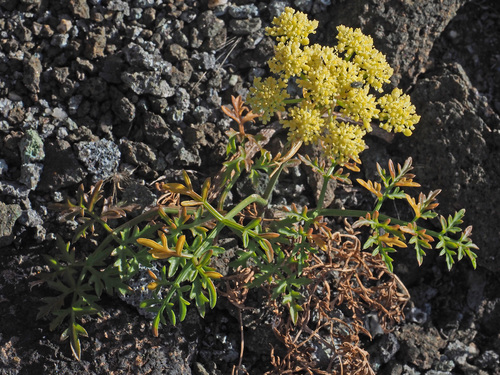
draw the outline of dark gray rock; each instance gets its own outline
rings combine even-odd
[[[138,95],[148,94],[160,97],[170,97],[175,94],[175,90],[168,85],[167,81],[161,79],[160,74],[155,72],[135,72],[137,73],[122,72],[121,78],[125,85]]]
[[[170,77],[169,82],[172,86],[177,87],[188,83],[192,76],[194,70],[191,64],[186,60],[184,60],[179,63],[177,67],[175,65],[172,69]]]
[[[104,57],[104,51],[106,47],[106,41],[107,41],[105,28],[101,27],[95,29],[95,31],[90,32],[85,39],[84,46],[84,53],[85,57],[91,60],[95,59],[99,57]]]
[[[42,65],[40,59],[34,56],[27,60],[24,66],[23,82],[26,88],[30,91],[37,94],[40,90],[40,78],[42,71]]]
[[[122,83],[121,76],[123,69],[124,62],[119,55],[109,55],[104,58],[102,65],[102,69],[99,73],[99,76],[109,83],[118,84]]]
[[[118,146],[110,140],[102,139],[95,142],[79,142],[76,146],[78,159],[86,166],[88,171],[93,175],[93,183],[94,183],[100,180],[104,180],[112,176],[117,171],[121,155]]]
[[[78,161],[73,151],[69,142],[58,139],[53,141],[49,141],[47,145],[47,153],[44,168],[38,188],[41,191],[54,191],[66,187],[80,183],[87,174],[85,170]]]
[[[475,224],[472,239],[481,249],[478,264],[496,272],[500,266],[500,258],[497,254],[496,244],[500,231],[496,223],[500,222],[500,215],[496,207],[500,207],[500,194],[492,194],[491,181],[500,181],[500,165],[495,161],[500,159],[500,118],[488,108],[476,93],[463,69],[456,64],[439,67],[419,81],[411,95],[418,112],[422,117],[414,133],[410,138],[402,137],[398,142],[398,148],[404,155],[413,157],[416,175],[424,191],[440,189],[444,190],[439,196],[440,209],[445,215],[451,214],[463,207],[467,207],[465,225]],[[443,169],[436,166],[448,166]]]
[[[117,115],[120,120],[127,122],[132,122],[136,114],[136,110],[134,104],[126,97],[122,96],[122,97],[114,101],[112,106],[113,112]]]
[[[156,148],[158,147],[170,138],[171,132],[170,128],[161,116],[150,112],[146,112],[143,117],[143,121],[142,123],[144,134],[146,139],[152,146]]]
[[[5,159],[0,159],[0,177],[8,171],[8,165]]]
[[[130,6],[128,2],[127,1],[119,0],[112,0],[107,4],[106,8],[109,10],[123,13],[123,15],[128,16],[130,15]]]
[[[69,0],[69,7],[73,14],[81,18],[86,19],[90,18],[90,9],[86,1],[87,0]]]
[[[21,175],[19,181],[26,186],[31,190],[35,190],[40,180],[42,174],[43,168],[43,164],[37,163],[23,163],[21,166]]]
[[[229,31],[236,35],[248,35],[256,32],[260,30],[261,26],[261,22],[260,18],[252,18],[248,19],[244,19],[240,20],[236,19],[230,21],[229,26]]]
[[[18,23],[16,28],[14,32],[21,42],[30,42],[32,39],[32,34],[31,30],[30,30],[21,23]]]
[[[125,47],[123,51],[125,56],[125,60],[131,65],[135,67],[139,67],[148,70],[158,72],[165,74],[170,72],[172,66],[170,62],[164,60],[156,49],[153,54],[146,51],[140,46],[134,43],[132,43]]]
[[[457,340],[452,342],[447,345],[445,353],[448,357],[453,359],[456,363],[462,364],[475,357],[479,354],[478,348],[473,345],[467,345]]]
[[[212,69],[214,69],[216,62],[215,56],[212,54],[206,52],[202,52],[200,53],[196,53],[192,54],[191,59],[191,64],[196,68],[200,70],[205,71]]]
[[[14,235],[12,231],[16,221],[22,214],[22,210],[20,206],[16,204],[5,204],[0,201],[0,248],[10,245],[13,241]]]
[[[0,195],[3,195],[11,197],[18,199],[23,199],[27,198],[30,192],[30,190],[25,186],[15,182],[5,181],[0,180]]]
[[[156,163],[157,157],[154,151],[151,147],[144,143],[140,142],[134,142],[124,139],[120,140],[120,150],[123,156],[123,160],[127,163],[138,166],[142,164],[146,164],[152,166]]]
[[[499,366],[500,360],[500,355],[492,350],[488,350],[484,352],[477,358],[476,363],[477,366],[482,369],[487,369],[492,370]]]
[[[167,48],[167,57],[173,60],[174,61],[179,61],[188,59],[188,55],[187,50],[183,47],[176,43],[171,43]]]
[[[259,15],[259,11],[258,7],[254,4],[237,5],[231,4],[228,7],[228,12],[230,16],[236,19],[243,19],[252,17],[256,17]]]
[[[224,23],[221,19],[217,18],[211,10],[207,10],[198,16],[197,21],[198,29],[201,34],[204,38],[212,38],[216,36],[224,27]]]
[[[401,346],[401,353],[406,363],[414,365],[424,370],[428,370],[432,368],[433,364],[439,361],[440,357],[440,350],[446,346],[446,342],[439,334],[435,328],[426,328],[413,324],[408,324],[401,328],[401,332],[396,332],[397,339]]]
[[[32,209],[28,209],[28,210],[23,211],[21,216],[19,218],[19,223],[25,226],[34,227],[43,225],[44,221],[40,215],[36,210]]]
[[[80,86],[79,91],[83,96],[92,100],[92,101],[96,101],[100,102],[108,99],[108,85],[106,81],[102,78],[97,76],[94,76],[84,81]]]
[[[23,122],[25,115],[25,110],[22,106],[16,105],[9,111],[7,118],[11,124],[15,125]]]

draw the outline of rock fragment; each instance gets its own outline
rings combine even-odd
[[[83,141],[78,143],[76,146],[78,154],[77,155],[78,159],[86,166],[88,171],[93,175],[92,181],[94,183],[100,180],[104,180],[112,176],[117,171],[120,160],[121,154],[117,145],[111,141],[106,139],[102,139],[94,142],[87,142]]]
[[[42,72],[42,66],[41,62],[39,58],[35,56],[31,56],[26,62],[24,66],[23,82],[26,88],[33,93],[38,93],[40,90],[40,76]]]
[[[14,237],[13,232],[13,228],[17,219],[21,216],[22,210],[20,206],[16,204],[5,204],[0,201],[0,248],[10,245],[13,241]]]

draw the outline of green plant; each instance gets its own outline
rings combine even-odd
[[[377,99],[368,90],[380,91],[392,73],[381,54],[373,48],[372,41],[358,31],[340,27],[339,45],[334,49],[316,46],[307,47],[307,36],[317,24],[288,8],[267,32],[279,39],[276,56],[270,63],[271,70],[281,76],[277,79],[256,80],[250,101],[262,114],[264,123],[279,111],[284,126],[290,129],[289,144],[274,156],[265,148],[273,132],[271,126],[254,135],[246,134],[245,125],[259,117],[243,105],[242,97],[232,98],[232,109],[222,106],[223,112],[236,121],[239,131],[228,131],[227,160],[217,175],[204,181],[200,189],[195,188],[188,174],[184,171],[182,183],[156,183],[162,194],[159,206],[112,228],[109,219],[125,221],[126,211],[137,207],[112,205],[112,198],[103,199],[103,183],[99,182],[86,193],[80,188],[76,201],[60,205],[65,221],[79,217],[80,225],[70,243],[58,239],[56,255],[46,257],[52,272],[42,276],[58,294],[47,298],[38,316],[54,315],[51,330],[68,320],[62,338],[69,337],[75,358],[82,356],[79,338],[87,333],[78,321],[83,315],[99,312],[102,293],[129,293],[127,281],[136,275],[140,266],[146,267],[151,278],[147,286],[152,295],[139,305],[153,314],[153,335],[158,336],[160,325],[184,320],[189,306],[193,304],[202,316],[218,302],[216,281],[224,277],[213,261],[228,250],[220,245],[218,238],[237,237],[240,247],[231,263],[233,275],[225,277],[226,282],[234,280],[234,286],[223,292],[237,301],[242,289],[261,287],[269,291],[270,300],[285,325],[276,331],[290,351],[285,359],[273,358],[275,367],[284,371],[293,368],[310,369],[314,364],[308,359],[310,355],[289,339],[295,326],[317,338],[319,330],[328,327],[331,346],[340,358],[339,366],[352,369],[369,368],[366,355],[358,345],[358,333],[370,334],[362,325],[363,314],[375,311],[384,327],[401,319],[408,294],[393,271],[391,254],[396,248],[414,246],[419,264],[435,239],[449,268],[466,254],[475,268],[476,247],[470,239],[471,227],[461,230],[463,210],[448,218],[440,217],[441,232],[423,228],[419,222],[436,218],[438,190],[414,199],[402,188],[419,186],[411,173],[411,159],[396,168],[390,160],[387,171],[378,166],[377,171],[382,182],[356,180],[378,198],[372,210],[342,210],[323,207],[328,181],[332,179],[344,184],[352,184],[345,170],[358,171],[358,155],[364,147],[362,136],[375,125],[409,135],[418,119],[408,97],[397,91]],[[293,206],[279,210],[270,205],[272,194],[283,172],[301,163],[319,174],[324,182],[315,208]],[[397,199],[407,201],[415,215],[410,221],[392,218],[380,213],[385,202]],[[247,177],[255,188],[265,180],[266,184],[262,194],[252,193],[232,205],[228,200],[237,182]],[[334,231],[328,223],[328,217],[358,217],[347,236]],[[90,233],[98,235],[97,226],[104,230],[95,249],[75,251],[74,247]],[[320,142],[325,152],[319,160],[299,153],[302,143]],[[332,310],[341,303],[353,312],[349,322],[332,318]],[[288,99],[286,88],[295,76],[303,95]],[[368,225],[372,232],[363,246],[353,229]],[[321,312],[315,330],[310,327],[312,310]],[[161,262],[160,273],[152,271],[152,262]],[[360,251],[372,248],[371,254]]]

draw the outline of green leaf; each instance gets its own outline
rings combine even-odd
[[[187,306],[191,304],[178,293],[178,299],[179,311],[179,315],[180,321],[183,321],[185,319],[187,312]]]
[[[286,291],[287,284],[287,280],[285,279],[286,280],[281,280],[278,284],[273,290],[271,298],[273,299],[277,299],[279,296],[280,295]]]
[[[49,330],[52,331],[57,327],[62,324],[62,323],[66,317],[70,315],[71,311],[70,309],[65,309],[61,310],[54,310],[52,314],[56,316],[55,317],[51,322],[49,326]]]
[[[171,308],[167,308],[167,313],[169,320],[173,326],[174,325],[176,324],[176,317],[174,312]]]
[[[81,349],[79,337],[79,331],[77,327],[79,325],[75,323],[74,323],[69,326],[70,333],[70,346],[73,353],[73,354],[78,361],[81,359]]]
[[[153,333],[155,337],[158,337],[158,330],[160,322],[161,317],[163,312],[163,309],[160,309],[155,317],[153,321]]]
[[[289,309],[293,324],[296,324],[298,319],[298,313],[301,311],[303,311],[303,308],[299,305],[295,303],[291,303]]]
[[[248,260],[254,257],[255,255],[254,251],[249,251],[237,250],[236,254],[237,254],[238,258],[235,260],[229,263],[229,266],[233,268],[237,268],[239,266],[246,267]]]
[[[210,304],[210,308],[214,308],[216,304],[217,300],[217,295],[215,287],[212,280],[208,278],[205,278],[205,280],[207,284],[209,295]]]

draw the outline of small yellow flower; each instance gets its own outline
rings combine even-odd
[[[281,112],[285,110],[284,102],[289,96],[286,90],[287,85],[285,81],[276,79],[273,77],[268,77],[263,81],[259,76],[254,79],[253,87],[250,90],[250,94],[247,100],[248,104],[252,106],[253,110],[262,113],[261,121],[265,124],[269,122],[271,117],[277,112]]]
[[[305,71],[309,71],[308,60],[308,56],[301,47],[303,46],[298,42],[289,42],[287,43],[279,43],[275,48],[275,56],[270,59],[268,63],[271,72],[281,75],[283,79],[287,80],[293,76],[300,76]]]
[[[321,112],[310,102],[303,101],[297,106],[292,108],[288,111],[289,119],[283,120],[282,122],[284,127],[289,129],[289,139],[293,141],[303,141],[306,145],[317,141],[324,127],[324,120],[321,116]]]
[[[302,142],[306,144],[317,143],[322,145],[325,156],[335,158],[337,162],[343,164],[348,162],[350,158],[357,159],[359,154],[366,147],[363,138],[367,132],[372,131],[371,122],[375,119],[379,120],[382,128],[388,131],[402,132],[406,135],[410,135],[420,117],[415,114],[415,109],[408,97],[398,90],[377,99],[373,92],[383,92],[383,85],[389,82],[394,70],[388,64],[384,55],[374,47],[372,38],[362,33],[360,29],[354,29],[344,26],[338,26],[338,44],[335,48],[309,44],[309,34],[314,33],[318,25],[318,21],[310,21],[304,13],[297,12],[291,8],[286,8],[284,12],[273,20],[273,26],[266,29],[267,34],[276,38],[275,56],[268,63],[271,71],[278,78],[255,79],[248,101],[255,111],[262,111],[262,120],[265,125],[274,113],[288,111],[287,116],[280,122],[289,130],[288,139],[294,142]],[[302,96],[290,100],[287,90],[290,77],[297,77],[296,83],[302,91]],[[344,122],[338,122],[334,115],[339,111],[349,119]]]
[[[341,112],[346,114],[356,121],[363,121],[364,128],[369,131],[373,130],[370,124],[373,117],[375,117],[380,111],[377,107],[376,99],[373,95],[369,94],[369,86],[358,89],[354,88],[350,90],[342,100],[343,106]]]
[[[405,136],[410,136],[415,128],[414,125],[420,120],[420,116],[416,115],[415,110],[415,106],[411,104],[410,96],[402,94],[402,90],[395,88],[391,94],[384,95],[378,99],[378,103],[382,110],[379,116],[381,123],[381,128],[387,131],[402,132]]]
[[[365,143],[363,139],[367,132],[359,126],[342,122],[332,119],[328,125],[328,132],[322,139],[325,149],[325,154],[334,157],[339,164],[347,163],[351,159],[356,159],[360,153],[365,149]]]
[[[391,82],[389,80],[393,73],[393,69],[389,65],[386,60],[384,55],[373,47],[373,39],[369,36],[363,34],[359,28],[354,29],[341,25],[337,27],[338,33],[337,38],[339,42],[337,48],[340,53],[345,53],[347,61],[351,59],[354,54],[353,62],[359,66],[364,72],[366,82],[379,92],[382,92],[382,84]]]
[[[308,57],[307,65],[309,69],[303,73],[301,77],[297,82],[302,89],[304,98],[314,103],[318,106],[327,108],[335,105],[336,97],[340,94],[339,87],[339,81],[337,76],[336,67],[344,61],[339,56],[335,54],[334,49],[330,47],[322,47],[316,44],[312,46],[307,46],[304,50]]]
[[[319,23],[315,20],[308,20],[307,15],[301,12],[297,12],[292,8],[286,7],[283,13],[279,17],[275,17],[272,22],[273,27],[267,27],[266,31],[268,35],[276,37],[280,43],[297,42],[302,45],[306,45],[309,44],[309,34],[314,33]]]

